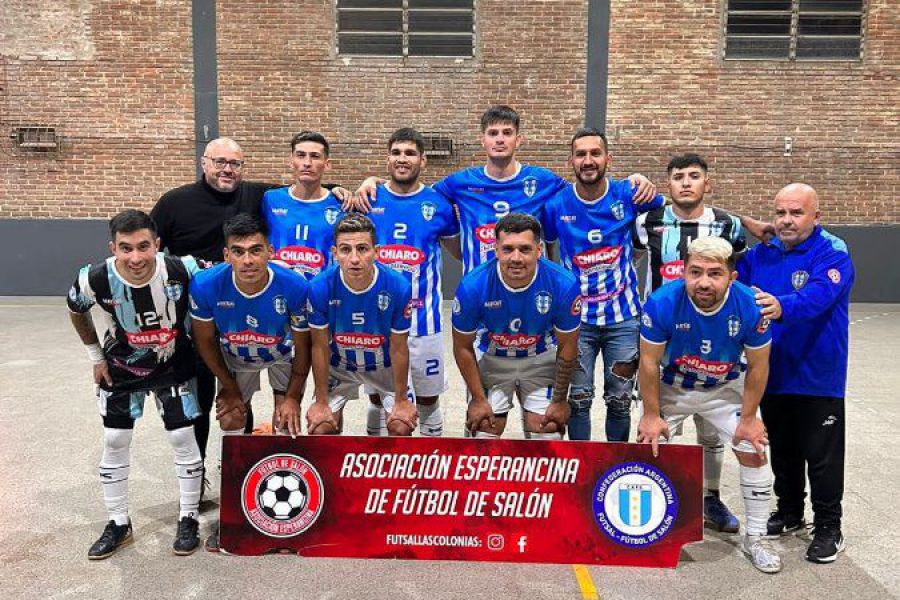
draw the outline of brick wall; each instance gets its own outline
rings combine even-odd
[[[860,63],[725,62],[721,58],[722,0],[656,0],[649,2],[612,1],[612,15],[608,121],[616,175],[639,170],[663,185],[665,163],[673,152],[693,150],[706,155],[712,167],[716,203],[761,217],[768,214],[772,193],[789,180],[806,180],[819,188],[827,221],[842,223],[900,223],[897,128],[900,58],[900,9],[894,0],[869,0],[864,61]],[[217,16],[221,132],[239,139],[249,162],[246,178],[287,182],[287,141],[300,128],[320,129],[333,143],[334,170],[327,179],[353,185],[367,174],[384,172],[384,144],[392,129],[405,125],[452,134],[458,154],[429,163],[428,180],[480,161],[477,117],[488,104],[507,101],[522,112],[526,139],[522,159],[565,172],[566,138],[583,122],[587,3],[552,0],[513,3],[496,0],[478,0],[476,57],[472,60],[341,58],[334,53],[334,4],[331,0],[219,2]],[[60,154],[51,157],[22,154],[0,135],[0,217],[105,217],[124,206],[149,206],[164,190],[194,179],[190,3],[185,0],[137,0],[113,2],[82,0],[5,0],[10,9],[0,19],[0,127],[36,123],[60,126],[66,141]],[[793,155],[783,156],[783,137],[793,138]]]

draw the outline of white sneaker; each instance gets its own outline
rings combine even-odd
[[[747,555],[754,567],[765,573],[776,573],[782,571],[782,562],[780,557],[775,550],[770,547],[768,543],[764,542],[762,536],[757,536],[743,535],[741,548],[744,554]]]

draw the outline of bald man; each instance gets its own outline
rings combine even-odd
[[[841,528],[845,441],[845,397],[848,356],[848,309],[850,292],[854,279],[854,270],[846,243],[819,226],[820,211],[816,192],[810,185],[795,183],[784,187],[775,197],[774,227],[777,237],[771,245],[760,244],[748,251],[738,263],[739,281],[758,288],[756,299],[763,315],[772,321],[772,344],[769,379],[761,405],[763,419],[769,433],[777,508],[767,522],[768,535],[773,538],[801,528],[804,524],[805,485],[808,472],[815,532],[805,558],[816,563],[832,563],[845,546]]]

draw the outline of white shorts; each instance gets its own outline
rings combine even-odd
[[[408,340],[410,372],[412,385],[415,395],[421,397],[439,396],[448,389],[448,384],[445,366],[443,338],[442,333],[426,336],[409,336]],[[374,388],[367,384],[364,388],[364,392],[369,395],[375,394]]]
[[[394,399],[394,392],[393,369],[389,367],[383,367],[370,371],[349,371],[340,367],[331,366],[329,374],[328,389],[329,408],[334,412],[341,411],[348,400],[358,398],[358,386],[364,385],[368,393],[380,394],[383,408],[388,412],[393,411]],[[415,395],[410,387],[408,398],[415,404]]]
[[[699,414],[706,423],[710,433],[715,430],[722,444],[730,446],[736,451],[755,453],[753,445],[743,439],[737,446],[731,443],[741,415],[743,383],[744,379],[740,378],[713,388],[688,389],[660,383],[660,396],[659,400],[661,417],[666,420],[671,432],[678,432],[685,418]]]
[[[291,375],[292,365],[291,359],[285,359],[272,363],[248,363],[236,358],[229,353],[222,352],[225,364],[236,379],[242,397],[245,403],[249,403],[254,393],[260,390],[260,374],[261,370],[267,370],[269,382],[275,394],[285,394]]]
[[[494,413],[498,415],[509,413],[514,405],[514,397],[518,396],[520,403],[525,411],[543,415],[550,403],[553,391],[553,384],[556,372],[556,352],[551,350],[535,357],[517,358],[499,357],[489,354],[482,355],[478,361],[479,370],[488,401]]]

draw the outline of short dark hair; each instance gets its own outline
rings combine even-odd
[[[317,143],[323,146],[325,157],[329,157],[330,153],[330,145],[324,135],[318,132],[308,130],[304,130],[294,135],[291,141],[291,152],[293,153],[297,144],[304,142],[312,142]]]
[[[109,223],[110,239],[115,242],[116,235],[120,233],[126,234],[135,232],[144,229],[150,230],[153,238],[157,238],[157,225],[150,215],[142,211],[134,209],[127,209],[120,212],[110,219]]]
[[[675,169],[683,169],[692,166],[699,166],[704,172],[708,172],[708,164],[701,156],[695,153],[686,153],[672,157],[667,166],[667,173],[671,173]]]
[[[402,142],[414,142],[420,154],[424,154],[424,140],[421,134],[416,129],[405,127],[396,130],[391,136],[388,142],[388,150],[390,150],[395,143]]]
[[[246,213],[240,213],[225,221],[223,225],[223,232],[226,242],[232,238],[246,238],[260,233],[264,238],[268,239],[268,227],[265,221],[253,215]]]
[[[482,114],[480,121],[481,131],[484,132],[488,126],[498,123],[512,123],[518,133],[520,126],[520,116],[514,109],[506,105],[494,105]]]
[[[337,243],[337,239],[340,234],[359,233],[369,233],[372,239],[373,245],[376,243],[375,232],[375,225],[368,217],[360,213],[348,213],[341,218],[336,224],[334,228],[334,236],[335,246]]]
[[[498,241],[501,233],[522,233],[526,231],[530,231],[534,234],[535,240],[539,242],[542,238],[542,229],[541,225],[537,219],[531,215],[524,213],[518,213],[514,212],[508,214],[503,217],[496,223],[494,229],[495,237]]]
[[[572,137],[570,141],[570,151],[573,149],[574,143],[578,139],[586,137],[598,137],[603,141],[604,149],[608,151],[608,140],[604,132],[597,128],[591,127],[584,127],[577,130]]]

